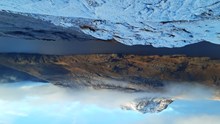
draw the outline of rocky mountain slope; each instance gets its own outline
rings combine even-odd
[[[220,44],[220,31],[220,4],[219,0],[211,0],[207,1],[201,0],[149,0],[145,1],[141,0],[122,0],[118,1],[110,0],[83,0],[79,1],[73,0],[9,0],[5,1],[0,1],[0,10],[6,10],[15,13],[31,17],[50,22],[58,26],[61,26],[65,28],[77,28],[85,33],[97,38],[104,40],[115,40],[127,45],[152,45],[156,47],[179,47],[203,41],[208,41],[213,43]]]
[[[39,54],[60,55],[86,54],[120,53],[127,54],[150,55],[164,55],[183,54],[192,57],[203,57],[220,58],[220,54],[216,54],[220,52],[220,45],[213,44],[206,41],[188,45],[180,48],[156,48],[150,45],[137,45],[131,46],[125,45],[120,43],[115,40],[101,40],[91,36],[87,35],[80,30],[80,28],[75,27],[65,28],[61,26],[57,26],[49,22],[37,19],[32,17],[3,11],[0,11],[0,52],[6,53],[10,52],[15,53],[35,53]],[[11,44],[17,44],[15,45]]]
[[[211,59],[206,57],[190,57],[174,55],[172,56],[148,56],[126,55],[119,54],[101,55],[88,55],[66,56],[52,56],[40,55],[18,54],[2,54],[0,57],[0,65],[18,71],[25,73],[40,80],[67,87],[89,87],[101,89],[111,89],[129,91],[146,91],[163,88],[168,82],[178,82],[199,83],[204,85],[211,86],[220,87],[220,61]],[[5,75],[5,77],[17,77],[12,73],[8,73],[8,71],[1,70],[1,75]]]

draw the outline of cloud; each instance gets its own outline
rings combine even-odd
[[[26,82],[19,82],[15,83],[1,84],[0,87],[0,119],[3,124],[3,122],[12,123],[16,123],[19,118],[26,119],[35,117],[38,112],[38,118],[41,118],[37,120],[42,120],[46,118],[50,119],[52,117],[61,120],[70,120],[74,117],[80,118],[85,117],[82,115],[92,113],[96,114],[96,112],[111,113],[118,110],[120,105],[125,102],[133,100],[136,95],[119,92],[113,92],[106,90],[97,90],[87,89],[86,91],[74,90],[66,88],[58,87],[51,84],[40,83]]]
[[[201,85],[197,83],[180,82],[176,82],[174,83],[167,83],[169,84],[165,86],[165,95],[168,96],[180,99],[191,99],[195,100],[202,99],[213,99],[213,97],[215,97],[217,91],[215,88],[202,85]]]
[[[176,124],[220,124],[220,116],[214,116],[206,115],[202,115],[200,116],[193,116],[185,118],[179,118],[173,122]]]
[[[220,122],[220,116],[204,115],[198,115],[184,116],[180,117],[182,116],[172,115],[164,115],[160,116],[151,116],[139,122],[135,123],[136,124],[219,124]]]
[[[0,124],[9,124],[30,123],[34,120],[39,120],[35,122],[42,123],[48,122],[53,123],[62,123],[64,120],[67,124],[84,122],[86,124],[95,123],[97,124],[105,122],[111,124],[123,123],[132,124],[172,124],[198,124],[200,119],[205,124],[213,123],[214,124],[220,123],[220,112],[215,112],[220,110],[220,108],[216,108],[220,103],[218,102],[209,102],[199,101],[199,99],[210,99],[213,95],[214,90],[198,85],[193,86],[188,84],[174,85],[166,86],[166,93],[125,93],[116,91],[102,90],[91,90],[93,89],[80,90],[58,87],[51,84],[27,82],[20,82],[18,83],[0,84]],[[169,108],[162,112],[157,114],[148,114],[144,115],[139,113],[121,110],[119,107],[122,103],[133,100],[138,97],[145,97],[148,96],[163,96],[178,97],[178,100],[171,104]],[[194,103],[192,100],[196,98],[197,98]]]

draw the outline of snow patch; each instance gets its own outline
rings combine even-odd
[[[203,41],[209,41],[213,43],[220,44],[220,0],[177,0],[149,0],[145,1],[141,0],[121,0],[117,1],[113,0],[44,0],[8,0],[6,1],[0,1],[0,10],[8,10],[17,13],[30,16],[50,22],[58,26],[61,26],[66,28],[73,27],[77,27],[85,33],[100,39],[106,40],[113,39],[128,45],[152,45],[156,47],[179,47]]]

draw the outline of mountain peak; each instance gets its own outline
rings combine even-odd
[[[133,101],[125,104],[120,107],[124,110],[132,110],[140,112],[144,114],[147,113],[157,113],[162,111],[166,109],[170,103],[171,104],[173,101],[173,100],[169,98],[158,98],[155,97],[151,98],[142,98],[136,99]]]

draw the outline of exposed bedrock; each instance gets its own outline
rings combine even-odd
[[[6,75],[1,78],[8,77],[14,77],[16,80],[16,75],[13,73],[9,73],[7,68],[23,73],[32,76],[34,80],[38,79],[43,81],[48,82],[66,87],[86,87],[84,86],[100,89],[112,89],[129,91],[133,92],[140,91],[148,91],[162,88],[169,82],[180,83],[185,82],[193,84],[198,83],[208,86],[220,87],[220,61],[211,59],[206,57],[190,57],[174,55],[172,56],[148,56],[126,55],[121,54],[97,55],[88,55],[66,56],[55,56],[23,54],[2,54],[0,57],[0,65],[5,67],[1,71],[1,75]],[[32,78],[24,79],[25,80],[29,80]]]

